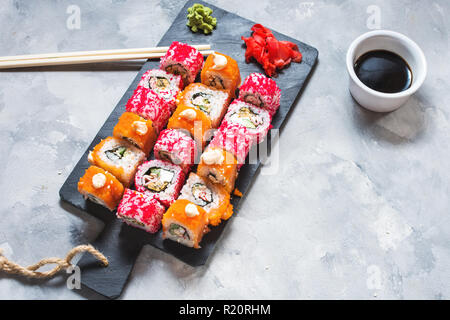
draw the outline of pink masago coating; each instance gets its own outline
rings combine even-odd
[[[189,172],[197,156],[197,146],[195,140],[180,130],[174,129],[166,129],[161,132],[157,141],[154,147],[154,152],[155,158],[162,160],[169,160],[163,156],[165,155],[170,155],[171,162],[181,167],[185,174]]]
[[[144,193],[148,196],[157,200],[163,204],[164,206],[168,207],[177,199],[182,186],[183,186],[185,179],[185,174],[179,166],[166,161],[156,159],[147,161],[140,165],[135,175],[135,188],[140,192]],[[151,180],[155,178],[148,174],[149,168],[156,167],[164,169],[173,172],[173,178],[168,184],[165,189],[159,192],[153,191],[147,188],[145,184]]]
[[[149,89],[153,89],[159,96],[167,101],[170,106],[172,112],[176,109],[176,98],[178,94],[183,86],[183,81],[181,76],[172,74],[160,69],[150,69],[144,73],[137,87],[143,87]],[[151,81],[152,77],[162,77],[168,80],[170,84],[168,88],[160,89],[156,90],[150,86]]]
[[[188,82],[193,83],[199,71],[202,69],[204,60],[202,54],[198,50],[193,47],[181,42],[175,41],[172,43],[164,57],[161,58],[160,63],[160,69],[165,69],[167,65],[174,64],[179,64],[183,66],[188,72]]]
[[[160,227],[162,218],[165,211],[165,208],[156,200],[151,198],[140,192],[128,189],[126,189],[117,211],[117,217],[126,223],[133,226],[146,230],[147,232],[154,233],[158,231]],[[136,221],[138,223],[134,223],[126,218],[128,218]]]
[[[281,90],[273,79],[267,77],[260,73],[252,73],[245,79],[243,83],[239,89],[239,99],[263,108],[267,109],[272,117],[277,111],[280,105],[281,94]]]
[[[242,131],[250,139],[252,144],[257,144],[263,141],[267,135],[268,132],[271,127],[271,117],[269,113],[265,108],[261,108],[249,103],[247,103],[239,99],[235,99],[230,105],[224,118],[221,125],[228,127],[234,124],[243,128]],[[248,108],[251,112],[255,114],[253,117],[254,121],[258,122],[258,128],[251,128],[247,127],[235,121],[237,119],[233,119],[233,115],[238,114],[242,108]]]
[[[248,154],[252,144],[252,141],[246,128],[237,124],[224,122],[219,128],[209,145],[212,147],[217,147],[225,150],[229,152],[235,156],[237,160],[238,164],[238,168],[242,167]]]
[[[128,100],[126,107],[126,111],[134,113],[148,120],[152,121],[154,129],[158,133],[165,127],[169,118],[171,114],[171,108],[168,102],[164,99],[160,97],[151,89],[146,88],[142,87],[138,87],[134,92],[133,96]]]

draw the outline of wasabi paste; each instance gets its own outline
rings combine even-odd
[[[196,2],[193,6],[187,9],[188,12],[187,17],[188,21],[186,26],[189,26],[193,32],[197,32],[202,29],[204,34],[210,34],[215,27],[217,23],[217,19],[211,16],[214,11],[210,8],[197,3]]]

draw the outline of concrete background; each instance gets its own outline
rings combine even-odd
[[[200,268],[193,268],[147,245],[141,253],[122,298],[139,299],[226,299],[230,298],[283,299],[448,299],[450,295],[450,214],[449,86],[449,1],[439,1],[259,1],[220,0],[211,3],[314,46],[319,50],[319,64],[281,133],[279,171],[274,175],[259,175],[236,217],[231,222],[208,264]],[[26,266],[48,256],[64,256],[73,246],[90,242],[101,231],[102,223],[89,215],[64,206],[59,201],[58,190],[141,66],[140,62],[87,65],[0,71],[0,245],[8,258]],[[45,52],[155,46],[183,5],[183,1],[141,1],[123,0],[101,1],[23,1],[3,0],[0,9],[0,56]],[[402,108],[389,114],[376,114],[360,108],[348,94],[345,61],[346,48],[355,37],[373,27],[372,13],[380,12],[380,27],[401,32],[415,40],[423,49],[429,64],[428,78],[420,91]],[[31,281],[0,275],[0,299],[58,299],[101,298],[92,292],[67,289],[65,274],[50,281]],[[67,8],[74,3],[81,9],[80,29],[69,29]]]

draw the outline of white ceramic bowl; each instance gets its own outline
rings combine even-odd
[[[396,32],[385,30],[375,30],[361,35],[352,42],[347,52],[346,60],[347,70],[349,74],[349,89],[351,94],[360,105],[370,110],[378,112],[387,112],[395,110],[405,103],[411,95],[417,91],[423,83],[425,79],[427,71],[427,65],[425,57],[419,46],[413,41],[404,35]],[[413,78],[411,86],[407,90],[396,93],[385,93],[374,90],[362,83],[357,76],[354,70],[354,64],[361,55],[374,50],[385,50],[390,51],[399,55],[407,62],[411,69]]]

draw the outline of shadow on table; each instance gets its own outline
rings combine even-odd
[[[355,123],[360,130],[366,134],[367,132],[378,140],[384,141],[394,145],[398,145],[418,140],[427,129],[427,125],[425,117],[425,112],[424,108],[427,104],[423,96],[416,94],[407,101],[405,105],[394,111],[385,113],[372,112],[362,107],[352,98],[354,106],[353,116]]]
[[[182,285],[186,287],[202,278],[209,268],[211,261],[213,261],[216,254],[221,251],[219,247],[211,253],[205,265],[197,267],[191,266],[181,261],[175,257],[158,249],[150,245],[144,245],[144,246],[140,253],[132,271],[129,277],[135,279],[132,281],[139,281],[140,277],[145,277],[151,268],[151,264],[155,263],[158,265],[164,265],[164,268],[168,270],[174,278],[176,278]],[[219,240],[219,246],[227,243],[226,238],[232,234],[234,219],[230,219]],[[123,297],[126,293],[128,286],[128,282],[122,294]]]

